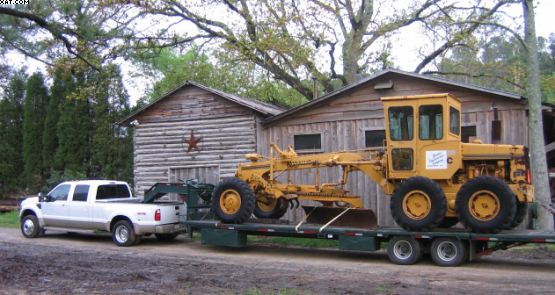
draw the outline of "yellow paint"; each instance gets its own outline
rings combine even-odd
[[[223,192],[222,193],[220,199],[220,207],[225,214],[232,215],[238,212],[240,208],[241,204],[241,198],[239,192],[233,189],[228,189]]]

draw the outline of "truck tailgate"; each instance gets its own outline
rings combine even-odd
[[[156,203],[152,205],[160,210],[160,219],[159,224],[166,224],[182,222],[186,221],[186,206],[182,203]]]

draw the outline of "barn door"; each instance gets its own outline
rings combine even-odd
[[[183,181],[187,179],[195,179],[202,183],[208,183],[216,185],[218,184],[220,176],[219,165],[191,165],[193,166],[171,167],[169,169],[169,177],[168,181],[171,183],[177,183]]]

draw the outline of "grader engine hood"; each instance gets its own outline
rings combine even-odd
[[[511,159],[517,157],[521,157],[525,155],[524,146],[520,145],[489,144],[473,143],[462,143],[462,154],[463,160],[496,160]]]

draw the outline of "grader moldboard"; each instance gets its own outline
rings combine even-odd
[[[256,217],[277,219],[283,216],[291,205],[300,201],[319,201],[323,206],[304,206],[307,216],[303,222],[339,226],[375,228],[376,224],[375,214],[364,208],[361,198],[350,194],[346,187],[349,174],[359,170],[384,189],[385,195],[391,195],[391,213],[397,224],[409,231],[427,231],[437,227],[450,227],[459,221],[474,232],[491,233],[515,227],[524,219],[528,203],[533,202],[533,187],[530,183],[526,148],[518,145],[482,144],[479,140],[469,143],[461,143],[461,102],[455,96],[446,93],[436,94],[380,98],[384,105],[386,137],[385,147],[378,150],[371,149],[299,155],[289,146],[288,150],[282,150],[272,143],[269,159],[257,154],[246,154],[249,163],[240,164],[234,178],[224,179],[214,190],[211,208],[224,223],[242,223],[248,220],[253,212]],[[315,184],[296,184],[291,180],[290,171],[315,169]],[[342,176],[337,183],[320,183],[320,169],[326,167],[342,167]],[[278,177],[285,173],[288,181],[278,181]]]

